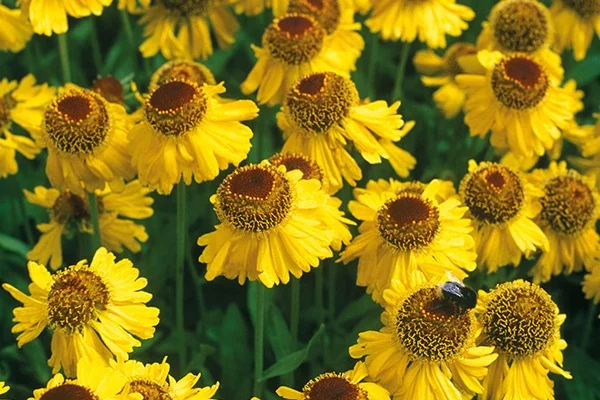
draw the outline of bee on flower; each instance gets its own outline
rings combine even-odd
[[[20,10],[10,8],[0,4],[0,19],[3,23],[3,29],[0,30],[0,51],[10,51],[16,53],[24,49],[26,45],[30,40],[33,33],[32,28],[30,23]]]
[[[565,49],[573,49],[573,55],[575,60],[579,61],[584,59],[594,37],[594,33],[600,37],[600,2],[597,0],[553,0],[550,10],[555,27],[556,26],[561,28],[555,30],[555,38],[553,47],[561,54]]]
[[[141,343],[135,336],[141,339],[152,338],[159,320],[158,308],[145,306],[153,295],[142,290],[147,284],[146,279],[139,277],[139,271],[128,258],[115,262],[114,254],[101,247],[96,252],[90,264],[84,260],[52,274],[44,266],[30,260],[28,264],[28,271],[32,282],[29,286],[30,294],[26,294],[6,282],[1,286],[23,305],[13,310],[15,324],[11,331],[17,334],[17,345],[21,347],[37,338],[48,327],[51,331],[51,358],[47,361],[54,374],[62,369],[66,376],[71,377],[80,372],[78,363],[83,359],[98,360],[106,365],[115,355],[118,360],[127,360],[134,347],[140,347]],[[63,383],[63,377],[59,374],[48,389]],[[122,383],[114,394],[119,392],[126,381],[124,377]]]

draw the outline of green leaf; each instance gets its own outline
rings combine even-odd
[[[562,379],[558,380],[562,385],[567,395],[568,399],[577,400],[595,400],[600,399],[600,375],[597,374],[600,369],[600,362],[592,358],[581,348],[574,346],[569,346],[565,352],[565,369],[570,371],[573,376],[573,380],[566,380]]]
[[[292,340],[289,329],[281,312],[275,307],[270,307],[266,323],[266,333],[267,339],[271,345],[277,359],[281,359],[292,350]]]
[[[27,252],[29,251],[29,247],[25,243],[18,239],[0,232],[0,248],[19,255],[24,259],[27,260]]]
[[[600,74],[600,55],[588,55],[585,59],[580,62],[572,69],[566,74],[568,79],[575,79],[578,85],[579,86],[584,85],[591,82],[597,78]]]
[[[345,322],[356,320],[368,313],[375,312],[379,314],[382,311],[378,305],[372,301],[371,297],[364,295],[358,299],[353,301],[340,312],[338,317],[336,320],[336,324],[341,324]]]
[[[306,359],[309,353],[309,351],[316,339],[324,330],[324,325],[322,324],[312,337],[304,348],[295,352],[289,354],[278,361],[266,370],[264,371],[263,375],[259,381],[263,381],[273,377],[281,376],[298,368]]]

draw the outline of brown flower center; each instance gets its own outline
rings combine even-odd
[[[407,251],[419,249],[428,245],[432,242],[439,231],[440,227],[439,212],[438,208],[429,200],[407,191],[403,191],[394,198],[387,201],[377,212],[377,222],[380,234],[387,242],[400,250]]]
[[[314,18],[324,27],[328,34],[332,34],[338,26],[340,19],[341,13],[338,0],[291,0],[288,11],[295,13],[309,15]]]
[[[538,285],[523,281],[505,283],[498,286],[490,293],[488,302],[482,317],[485,333],[490,343],[499,350],[513,357],[524,357],[533,356],[546,349],[550,344],[556,331],[555,318],[558,312],[556,306],[548,294]]]
[[[51,327],[63,329],[72,332],[82,329],[87,323],[95,318],[97,311],[105,310],[110,298],[109,290],[102,280],[96,273],[80,267],[71,267],[58,272],[54,276],[54,282],[48,294],[48,317]]]
[[[11,121],[11,109],[16,105],[16,101],[12,98],[10,94],[6,94],[6,95],[0,98],[0,137],[4,136],[3,135],[3,130],[9,128]]]
[[[64,383],[64,384],[54,387],[45,392],[40,398],[40,400],[99,400],[99,397],[88,388],[85,387],[78,384],[70,383]]]
[[[591,18],[600,15],[600,0],[562,0],[567,6],[571,8],[584,19]]]
[[[550,38],[551,24],[548,11],[544,5],[536,0],[511,0],[498,3],[492,10],[490,16],[491,25],[496,41],[503,51],[531,53],[539,49],[548,42]]]
[[[288,171],[299,169],[303,174],[303,179],[316,179],[323,182],[323,171],[316,162],[304,154],[296,153],[277,153],[269,159],[270,163],[275,166],[284,165]]]
[[[310,133],[320,134],[325,133],[338,124],[347,116],[352,106],[358,103],[358,94],[355,86],[350,80],[331,72],[321,72],[306,76],[297,81],[289,91],[284,101],[284,113],[298,126]]]
[[[227,221],[235,227],[250,232],[263,232],[278,226],[290,212],[292,205],[292,189],[290,183],[284,174],[271,165],[261,164],[238,168],[223,180],[217,191],[217,199],[215,207],[218,216],[221,221]]]
[[[101,96],[92,91],[74,89],[59,95],[45,111],[43,125],[50,142],[60,151],[68,154],[87,155],[91,154],[104,143],[108,137],[112,125],[105,101]]]
[[[164,5],[167,9],[178,13],[182,16],[190,16],[207,15],[212,9],[214,5],[214,0],[162,0]]]
[[[138,393],[142,395],[142,400],[173,400],[173,398],[170,394],[167,385],[161,385],[155,382],[149,380],[141,379],[137,379],[129,382],[126,389],[127,393]]]
[[[368,400],[368,393],[357,385],[351,382],[344,374],[334,373],[326,373],[318,376],[307,383],[303,389],[304,398],[312,400]]]
[[[320,52],[326,32],[314,18],[308,15],[292,14],[287,14],[279,18],[276,18],[266,29],[262,39],[263,45],[270,53],[275,58],[289,65],[299,65],[310,61]]]
[[[497,99],[505,106],[517,110],[525,110],[533,107],[540,103],[545,96],[549,86],[548,78],[541,66],[531,58],[523,54],[515,54],[517,55],[507,56],[495,66],[491,78],[491,83],[493,91]]]
[[[463,350],[471,336],[473,319],[472,314],[468,312],[462,312],[449,310],[447,304],[439,297],[437,288],[421,288],[404,300],[397,310],[396,321],[396,331],[399,342],[409,354],[412,360],[444,361],[453,358]]]
[[[472,216],[480,222],[486,224],[501,224],[509,221],[515,217],[523,207],[525,197],[523,183],[517,174],[509,168],[498,164],[492,164],[486,166],[482,166],[466,176],[461,183],[460,191],[465,204],[470,210]]]
[[[541,220],[551,228],[556,233],[569,236],[581,233],[593,220],[595,214],[596,202],[591,190],[581,178],[574,173],[569,174],[552,178],[545,185],[544,189],[545,195],[540,199],[542,206],[542,210],[540,214]]]
[[[458,62],[458,60],[460,57],[477,53],[476,47],[469,43],[462,42],[458,42],[451,45],[447,50],[444,56],[445,65],[449,73],[454,76],[460,74],[464,72]]]
[[[205,83],[213,85],[216,83],[214,78],[209,69],[202,64],[196,62],[194,61],[186,60],[184,61],[173,61],[165,63],[158,69],[154,73],[151,78],[150,89],[154,90],[161,85],[170,81],[176,80],[179,81],[187,81],[195,83],[200,87]]]
[[[110,76],[105,76],[107,77],[102,77],[95,80],[92,85],[92,90],[98,93],[106,100],[111,103],[124,104],[124,91],[123,86],[119,80],[114,77]]]
[[[55,221],[61,224],[66,224],[72,220],[90,220],[91,216],[87,201],[81,197],[68,191],[67,191],[60,194],[52,207],[52,216]]]
[[[207,110],[208,104],[208,100],[204,92],[197,84],[190,81],[178,80],[173,80],[162,84],[152,92],[149,99],[144,105],[144,111],[147,120],[154,129],[166,136],[179,136],[188,132],[202,122]]]

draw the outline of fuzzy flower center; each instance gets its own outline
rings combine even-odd
[[[543,207],[540,216],[543,222],[550,226],[553,231],[559,234],[570,236],[580,233],[584,230],[593,219],[596,207],[596,201],[589,187],[577,176],[572,174],[552,178],[545,185],[544,190],[545,194],[540,200]]]
[[[214,0],[162,0],[165,7],[169,10],[178,13],[182,16],[200,16],[207,15],[212,9],[214,5]]]
[[[168,387],[149,380],[143,379],[136,379],[128,383],[128,393],[137,393],[141,394],[143,400],[173,400],[173,397],[169,393]]]
[[[289,12],[309,15],[317,20],[326,30],[328,34],[332,34],[338,26],[340,19],[341,13],[338,0],[291,0],[289,8]]]
[[[43,125],[50,141],[60,152],[82,156],[91,154],[104,143],[108,137],[111,126],[110,118],[104,100],[95,92],[88,90],[72,90],[58,96],[46,110],[44,116]]]
[[[600,15],[600,0],[562,0],[566,5],[572,9],[583,18],[586,19],[594,17]]]
[[[277,153],[269,159],[270,163],[275,166],[284,165],[288,171],[294,170],[298,170],[302,171],[303,175],[302,179],[316,179],[322,182],[324,177],[322,170],[316,162],[304,154],[296,153]]]
[[[405,251],[409,251],[424,248],[432,242],[439,231],[440,227],[439,212],[438,208],[429,200],[407,191],[403,191],[394,198],[387,201],[377,212],[377,222],[380,234],[388,243],[400,250]]]
[[[263,47],[267,49],[272,57],[288,65],[298,65],[306,63],[312,60],[321,50],[326,32],[314,18],[308,15],[294,14],[288,14],[276,19],[266,29],[262,37]]]
[[[504,51],[531,53],[539,49],[548,42],[550,35],[550,22],[548,12],[543,4],[535,0],[516,0],[499,2],[492,10],[490,19],[493,33],[498,44]]]
[[[312,400],[368,400],[368,395],[366,391],[362,389],[356,384],[352,383],[344,374],[334,373],[326,373],[318,376],[307,383],[303,389],[304,398]]]
[[[180,136],[188,132],[201,123],[207,111],[208,103],[208,99],[204,92],[197,84],[190,81],[180,80],[171,80],[161,85],[151,93],[149,100],[144,105],[144,111],[147,120],[154,129],[165,136]]]
[[[499,285],[491,293],[482,318],[485,333],[489,341],[499,350],[513,357],[519,358],[533,356],[546,349],[551,343],[557,329],[555,319],[557,312],[556,306],[549,295],[538,285],[522,281],[520,282],[510,282]]]
[[[446,52],[444,56],[445,65],[449,73],[454,76],[460,74],[464,72],[458,61],[459,58],[466,55],[476,54],[477,52],[476,48],[472,44],[464,42],[458,42],[451,45]]]
[[[465,177],[461,189],[465,205],[469,207],[472,216],[480,222],[486,224],[501,224],[512,220],[519,212],[523,206],[525,197],[522,181],[516,173],[507,167],[496,164],[480,167]]]
[[[284,101],[284,111],[294,122],[298,126],[310,133],[322,134],[327,132],[333,127],[341,123],[342,119],[348,115],[351,107],[358,103],[358,94],[355,86],[350,80],[331,72],[321,72],[306,76],[295,83],[288,93]]]
[[[263,164],[246,166],[236,169],[233,173],[226,177],[217,190],[217,201],[215,206],[219,220],[228,222],[237,228],[249,232],[262,232],[267,231],[279,225],[290,212],[292,205],[292,189],[290,183],[284,174],[273,166]]]
[[[85,269],[78,269],[70,268],[58,272],[54,276],[54,282],[48,294],[48,316],[50,327],[64,329],[70,332],[74,332],[79,330],[96,316],[97,311],[105,310],[110,298],[109,290],[100,277],[93,272]]]
[[[492,89],[497,99],[504,105],[509,108],[517,110],[524,110],[532,108],[539,104],[545,96],[549,87],[548,77],[540,65],[531,58],[525,55],[519,54],[506,57],[496,65],[492,73],[491,80]]]
[[[65,224],[72,220],[89,220],[91,216],[87,201],[81,197],[68,191],[60,194],[60,195],[56,200],[51,210],[53,219],[60,224]]]
[[[154,73],[151,79],[151,87],[157,87],[172,80],[193,82],[200,87],[205,83],[212,83],[210,78],[200,64],[193,61],[184,60],[186,61],[177,61],[165,63]]]
[[[122,85],[120,81],[114,77],[110,76],[102,77],[95,80],[92,85],[91,89],[102,96],[106,100],[111,103],[124,104],[124,90]]]
[[[400,344],[409,354],[412,360],[445,361],[457,356],[465,347],[471,336],[472,326],[472,315],[453,308],[439,296],[437,288],[421,288],[404,300],[397,310],[396,319],[396,333]]]
[[[99,397],[88,388],[77,384],[71,383],[65,383],[50,389],[43,394],[40,398],[40,400],[99,400]]]

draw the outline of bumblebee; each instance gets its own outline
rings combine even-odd
[[[459,314],[463,314],[474,308],[477,302],[477,295],[476,291],[462,282],[449,273],[449,281],[438,285],[438,297],[440,301],[437,308],[445,311],[449,313]]]

